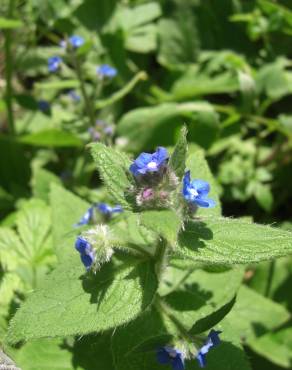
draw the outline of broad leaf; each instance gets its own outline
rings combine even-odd
[[[220,324],[218,328],[222,328],[225,334],[231,341],[241,339],[248,343],[253,343],[253,340],[263,335],[272,329],[276,328],[288,321],[290,317],[289,312],[284,307],[262,296],[245,286],[242,286],[239,291],[235,305],[231,311]]]
[[[76,136],[68,131],[63,131],[56,129],[48,129],[20,137],[20,142],[31,145],[35,146],[56,147],[78,147],[82,146],[82,141]]]
[[[64,336],[77,335],[103,331],[123,324],[133,319],[151,304],[157,287],[157,283],[153,265],[149,262],[139,262],[135,264],[127,263],[119,263],[115,260],[107,264],[95,275],[89,275],[85,274],[84,268],[76,253],[75,258],[69,258],[65,264],[61,265],[48,276],[41,288],[31,295],[18,311],[11,322],[7,340],[12,343],[37,338]]]
[[[177,269],[169,266],[164,277],[164,284],[169,288],[161,287],[160,291],[167,305],[170,315],[174,316],[182,323],[186,330],[190,330],[194,334],[200,333],[206,331],[211,328],[227,314],[232,307],[233,300],[240,286],[243,275],[243,269],[234,269],[218,272],[213,272],[196,269]],[[168,328],[173,331],[173,324]]]
[[[177,240],[177,235],[179,230],[181,226],[181,222],[179,217],[174,211],[170,210],[163,210],[159,211],[146,211],[141,213],[141,223],[149,229],[155,232],[167,240],[173,247]]]
[[[250,341],[249,345],[255,352],[269,360],[274,363],[284,368],[291,368],[292,358],[292,350],[291,346],[292,340],[292,327],[281,329],[275,332],[271,332],[266,334],[255,340]]]
[[[25,344],[21,347],[19,351],[15,351],[15,361],[22,369],[29,370],[52,370],[50,369],[59,370],[73,370],[72,361],[72,355],[69,350],[65,348],[65,344],[63,340],[59,339],[49,339],[44,340],[35,340]]]
[[[100,176],[108,190],[113,199],[119,204],[126,209],[132,209],[126,198],[125,192],[130,188],[131,184],[128,176],[129,172],[128,170],[131,163],[129,159],[126,156],[126,155],[119,152],[100,143],[96,143],[91,145],[91,152],[94,160],[97,166]]]
[[[185,226],[185,230],[180,233],[178,244],[175,254],[184,258],[189,258],[199,262],[204,262],[208,264],[230,265],[235,264],[249,264],[284,256],[288,254],[292,254],[292,233],[268,226],[254,224],[241,220],[225,218],[214,219],[208,218],[199,219],[188,222]]]
[[[80,228],[75,227],[75,226],[88,209],[91,206],[87,202],[60,186],[52,183],[50,195],[50,202],[52,210],[53,234],[54,247],[57,255],[60,260],[66,260],[68,256],[76,253],[73,248],[77,234],[80,233]]]
[[[217,135],[218,127],[218,119],[216,113],[211,105],[205,102],[189,102],[181,104],[171,103],[166,103],[153,107],[147,107],[135,109],[124,115],[118,123],[118,134],[128,139],[127,149],[135,151],[140,151],[147,147],[154,147],[160,145],[168,146],[174,144],[174,140],[177,130],[184,123],[188,122],[189,132],[193,141],[197,141],[197,136],[199,136],[198,144],[208,147],[210,144],[210,137],[212,142]],[[199,135],[201,130],[205,131],[203,137]],[[196,127],[201,128],[196,131]]]
[[[187,153],[187,141],[186,139],[187,131],[185,127],[183,127],[180,134],[179,138],[176,144],[173,152],[169,160],[169,165],[179,179],[183,177],[185,170],[185,165]]]

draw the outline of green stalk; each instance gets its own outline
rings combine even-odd
[[[162,276],[167,265],[167,260],[168,254],[167,243],[165,239],[163,238],[161,238],[156,248],[155,259],[157,261],[156,264],[156,274],[158,279],[158,283],[160,280],[161,282]]]
[[[12,29],[8,29],[4,31],[5,37],[4,49],[5,57],[5,68],[6,90],[6,95],[5,93],[7,112],[7,119],[9,131],[10,135],[14,135],[15,131],[14,126],[13,101],[13,89],[12,84],[13,68],[12,45]],[[13,18],[14,9],[15,7],[15,0],[10,0],[7,14],[7,18],[9,19]]]
[[[91,126],[95,126],[95,117],[93,105],[91,103],[90,98],[87,93],[83,76],[80,63],[79,64],[78,56],[76,56],[75,51],[71,51],[73,52],[71,53],[73,61],[77,76],[78,79],[80,84],[81,93],[84,100],[85,107]]]

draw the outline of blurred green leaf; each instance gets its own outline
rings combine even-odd
[[[21,20],[13,19],[4,18],[0,17],[0,29],[12,29],[19,28],[23,26],[23,24]]]
[[[39,131],[35,133],[23,136],[18,139],[22,143],[35,146],[56,147],[82,147],[82,141],[76,136],[68,131],[63,131],[56,129],[49,129],[47,130]]]

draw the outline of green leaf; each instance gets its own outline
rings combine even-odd
[[[53,238],[55,251],[59,259],[65,261],[68,257],[68,255],[75,255],[74,245],[77,234],[80,233],[80,228],[73,228],[75,226],[91,205],[80,198],[57,184],[52,184],[50,195],[50,203],[52,210],[52,220]]]
[[[68,131],[63,131],[56,129],[49,129],[47,130],[39,131],[35,133],[23,136],[19,138],[19,141],[23,143],[35,146],[56,147],[82,147],[82,141],[77,136],[73,134]]]
[[[254,224],[240,220],[224,218],[215,219],[207,218],[202,218],[201,220],[191,221],[185,225],[185,230],[180,232],[178,243],[178,247],[175,251],[176,255],[180,256],[183,258],[189,258],[199,262],[203,262],[209,264],[221,264],[225,265],[240,264],[249,264],[284,256],[292,254],[292,233],[268,226]]]
[[[26,370],[40,370],[38,369],[47,370],[73,370],[72,361],[72,355],[66,347],[64,341],[59,339],[48,339],[44,340],[38,340],[32,341],[23,345],[18,351],[15,351],[15,360],[18,366]]]
[[[50,189],[51,184],[57,184],[61,185],[61,179],[58,177],[53,173],[43,168],[39,168],[37,167],[33,169],[33,176],[31,182],[32,189],[34,197],[44,200],[46,202],[48,202]]]
[[[103,369],[110,370],[114,370],[116,369],[114,365],[111,350],[111,346],[112,332],[105,332],[99,335],[95,334],[86,336],[81,338],[76,338],[74,345],[70,349],[73,354],[72,362],[74,365],[74,369],[83,370],[83,369],[90,370]]]
[[[194,16],[189,9],[184,12],[179,14],[175,19],[167,18],[161,19],[158,25],[159,39],[159,44],[158,61],[163,65],[167,67],[174,67],[183,65],[186,63],[194,63],[197,58],[199,50],[199,42]]]
[[[11,19],[0,17],[0,29],[12,29],[19,28],[23,26],[23,24],[20,20],[12,19]]]
[[[78,80],[72,80],[74,79],[70,80],[61,80],[46,82],[40,82],[35,84],[35,89],[38,90],[55,90],[72,89],[79,88],[80,84]]]
[[[173,316],[183,324],[184,328],[194,334],[201,333],[211,328],[221,320],[230,310],[232,306],[232,302],[241,284],[243,273],[243,269],[233,269],[216,272],[212,271],[206,271],[192,268],[192,269],[187,268],[183,270],[172,267],[167,269],[164,278],[164,284],[168,289],[161,287],[159,291],[167,305],[168,315]],[[172,326],[167,325],[170,331],[173,330]]]
[[[23,246],[23,253],[27,256],[25,257],[34,264],[43,260],[51,253],[51,242],[50,238],[51,220],[51,215],[49,207],[45,205],[41,200],[31,199],[20,211],[17,215],[16,222],[17,229]]]
[[[268,333],[255,340],[249,341],[249,346],[257,353],[275,364],[280,366],[284,368],[290,369],[292,361],[292,350],[291,346],[292,340],[292,331],[291,327],[278,330],[275,332]]]
[[[260,337],[271,330],[278,327],[288,321],[290,317],[289,312],[284,307],[262,296],[246,286],[242,286],[239,291],[236,302],[233,308],[220,324],[219,328],[223,330],[225,334],[231,341],[240,338],[244,339],[246,343],[252,343],[255,338]]]
[[[131,184],[128,176],[129,172],[128,170],[131,163],[128,157],[124,154],[106,146],[100,143],[90,144],[91,151],[94,161],[97,166],[100,176],[108,190],[113,199],[125,209],[132,209],[126,198],[125,192],[130,188]]]
[[[78,335],[107,330],[126,323],[145,310],[151,303],[157,287],[157,283],[154,271],[154,266],[149,262],[139,262],[134,265],[127,263],[119,263],[114,259],[94,275],[86,275],[82,264],[76,251],[76,256],[68,259],[65,264],[61,265],[48,276],[41,288],[31,295],[18,311],[10,323],[8,334],[8,342],[15,343],[24,340],[39,338]]]
[[[211,105],[205,102],[187,102],[182,104],[172,103],[166,103],[153,107],[147,107],[135,109],[124,115],[119,122],[117,130],[119,135],[128,138],[127,149],[134,151],[140,151],[147,147],[154,147],[159,145],[166,146],[173,145],[177,130],[187,119],[189,132],[193,140],[196,140],[196,132],[201,130],[196,130],[197,126],[204,129],[204,139],[198,140],[199,144],[203,143],[207,145],[209,141],[208,136],[214,137],[214,128],[217,134],[218,126],[217,115]],[[203,121],[202,125],[200,126],[200,121]]]
[[[271,212],[272,211],[273,203],[273,194],[269,185],[260,183],[258,183],[256,184],[255,193],[255,197],[260,206],[267,212]]]
[[[206,209],[200,208],[196,214],[200,216],[211,216],[209,215],[220,216],[221,214],[221,208],[220,201],[217,189],[217,184],[211,172],[202,150],[195,146],[189,146],[189,154],[187,158],[186,165],[186,170],[191,170],[191,179],[201,179],[207,181],[210,185],[211,190],[208,196],[212,199],[214,199],[216,203],[215,207],[210,209]]]
[[[161,369],[161,364],[158,363],[156,359],[156,349],[166,344],[171,337],[164,326],[162,318],[156,310],[152,308],[152,310],[145,313],[124,327],[118,328],[112,338],[112,349],[114,361],[118,370],[133,370],[150,369],[157,370]]]
[[[184,126],[181,130],[180,136],[176,144],[173,152],[169,160],[169,165],[171,169],[175,172],[176,176],[180,179],[182,178],[185,172],[185,165],[187,153],[187,141],[186,139],[187,131],[185,127]]]
[[[155,232],[167,240],[173,247],[177,240],[177,236],[180,228],[181,228],[181,221],[178,215],[174,211],[170,210],[165,210],[155,211],[149,210],[151,211],[145,211],[140,214],[140,218],[142,225],[151,230]]]

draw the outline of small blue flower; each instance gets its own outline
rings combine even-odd
[[[62,62],[62,58],[58,56],[53,56],[48,59],[48,68],[49,72],[56,72],[59,68]]]
[[[202,368],[206,366],[206,355],[209,351],[210,349],[219,345],[221,341],[220,342],[219,333],[220,335],[221,331],[216,331],[212,329],[208,335],[208,339],[205,344],[201,347],[196,357],[199,363],[199,366]]]
[[[173,370],[184,370],[185,366],[184,365],[184,354],[180,351],[174,348],[167,346],[166,346],[159,349],[158,348],[157,355],[157,361],[161,364],[169,364],[171,365]]]
[[[164,167],[168,158],[169,157],[166,149],[162,147],[158,147],[156,151],[152,154],[143,152],[144,153],[141,153],[130,167],[130,170],[134,176],[144,175],[147,173],[159,172],[160,169]]]
[[[92,207],[94,206],[90,207],[82,217],[80,220],[75,226],[80,226],[84,225],[89,224],[92,219],[94,215],[94,207]]]
[[[119,213],[123,212],[123,208],[119,205],[112,207],[104,203],[101,203],[97,205],[98,210],[103,214],[106,216],[110,217],[115,213]]]
[[[81,260],[85,267],[86,267],[87,271],[91,268],[95,261],[95,252],[89,242],[81,236],[78,236],[76,240],[75,245],[76,250],[80,253]]]
[[[97,74],[102,78],[112,78],[116,76],[117,74],[117,70],[109,65],[105,64],[98,66],[96,72],[97,70]]]
[[[80,95],[75,92],[77,91],[73,90],[71,90],[68,92],[68,96],[75,102],[79,102],[81,99]]]
[[[38,107],[40,111],[44,112],[48,112],[50,109],[50,105],[48,101],[44,100],[39,100],[38,103]]]
[[[69,37],[69,41],[71,45],[73,48],[77,48],[81,47],[84,43],[84,38],[78,35],[71,35],[73,36]]]
[[[208,193],[209,193],[210,189],[209,183],[203,180],[193,180],[191,181],[190,175],[190,171],[187,171],[184,176],[183,181],[183,188],[182,193],[187,202],[194,204],[200,207],[207,208],[211,208],[215,206],[215,201],[207,197]]]

